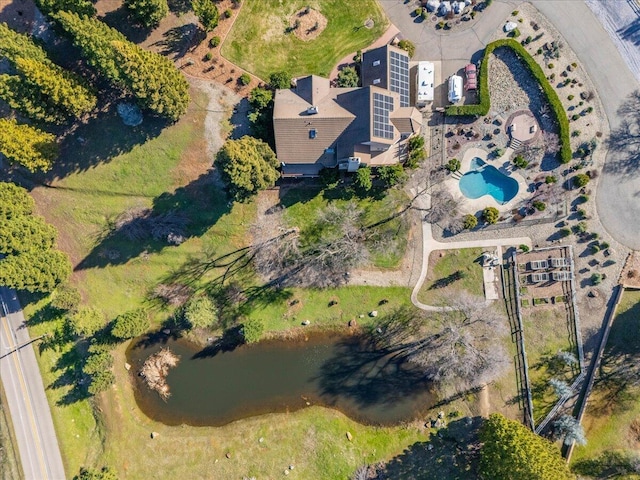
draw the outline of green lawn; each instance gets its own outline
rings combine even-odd
[[[363,225],[372,225],[385,219],[408,201],[408,196],[400,189],[391,189],[385,194],[375,195],[367,197],[357,197],[344,184],[340,183],[335,186],[324,190],[314,187],[306,187],[289,190],[281,199],[281,203],[286,207],[285,218],[289,225],[298,227],[304,237],[314,237],[321,236],[323,232],[318,232],[311,228],[320,210],[331,204],[335,205],[342,209],[353,203],[364,211]],[[372,246],[371,251],[371,261],[373,266],[381,268],[393,268],[398,266],[406,250],[409,227],[405,218],[397,218],[377,227],[377,233],[382,236],[386,234],[391,235],[393,239],[389,247],[384,252]]]
[[[615,377],[610,377],[610,382],[602,382],[600,378],[596,378],[596,385],[591,395],[583,423],[587,435],[588,443],[585,447],[577,447],[572,460],[573,465],[584,463],[587,460],[595,460],[605,452],[633,453],[637,454],[640,449],[640,388],[621,388]],[[627,290],[624,294],[611,330],[603,358],[603,373],[608,376],[620,363],[637,366],[640,362],[640,342],[638,334],[640,327],[640,290]],[[640,475],[616,476],[616,478],[639,479]]]
[[[21,467],[18,449],[11,419],[3,387],[0,383],[0,480],[19,480],[24,478]]]
[[[483,278],[481,263],[483,248],[469,248],[471,249],[435,251],[431,253],[429,260],[429,270],[424,283],[418,295],[420,301],[427,304],[436,304],[441,303],[442,299],[461,291],[465,291],[480,297],[484,297]],[[462,272],[462,278],[455,280],[457,272]]]
[[[303,0],[244,0],[242,9],[222,47],[222,54],[228,59],[265,80],[274,72],[284,70],[295,76],[309,74],[315,74],[327,77],[338,61],[346,55],[366,47],[382,35],[388,25],[388,21],[376,0],[359,0],[355,2],[347,2],[343,0],[314,0],[310,2]],[[316,38],[306,42],[299,39],[293,34],[285,34],[291,15],[308,5],[321,12],[328,20],[327,28]],[[363,27],[365,20],[373,19],[375,26],[370,29]]]
[[[555,378],[571,384],[578,373],[577,363],[573,368],[557,360],[556,355],[560,350],[571,352],[577,357],[577,350],[570,345],[565,312],[563,307],[538,307],[525,308],[522,313],[523,317],[524,338],[532,392],[534,412],[534,419],[537,423],[542,420],[556,403],[558,398],[549,384],[549,380]]]

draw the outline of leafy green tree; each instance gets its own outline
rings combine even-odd
[[[485,222],[490,223],[488,224],[493,224],[497,223],[498,220],[500,215],[498,210],[494,207],[486,207],[483,211],[482,215]]]
[[[148,313],[142,309],[138,309],[136,310],[127,312],[118,316],[115,320],[112,330],[112,335],[121,339],[129,339],[143,334],[149,327]]]
[[[465,214],[463,218],[463,227],[466,229],[472,229],[476,227],[478,223],[477,217],[475,215],[471,214]]]
[[[195,14],[207,32],[214,30],[218,24],[219,20],[219,12],[216,5],[214,4],[213,0],[192,0],[192,7]]]
[[[10,162],[19,164],[33,172],[37,170],[46,171],[50,169],[54,160],[58,157],[58,147],[55,141],[55,136],[37,129],[28,125],[21,125],[12,119],[6,119],[0,118],[0,154],[4,155]]]
[[[346,67],[339,71],[337,78],[337,87],[358,87],[359,79],[358,73],[354,67]]]
[[[405,39],[399,41],[397,46],[401,49],[405,50],[408,54],[411,59],[414,56],[416,48],[414,43],[409,40]]]
[[[372,187],[371,169],[366,166],[361,166],[357,171],[355,176],[355,180],[354,182],[357,187],[365,192],[370,190]]]
[[[78,475],[74,476],[73,480],[119,480],[115,472],[109,468],[105,466],[100,469],[91,469],[81,468]]]
[[[69,284],[65,283],[66,284],[59,285],[53,293],[50,306],[58,310],[72,312],[76,311],[81,301],[81,295],[77,288]]]
[[[263,87],[255,87],[250,93],[249,98],[249,102],[252,108],[258,110],[263,110],[267,108],[272,105],[273,99],[273,92],[270,90]]]
[[[291,88],[291,82],[292,78],[290,73],[286,71],[280,71],[272,73],[269,77],[269,86],[273,89],[287,89]]]
[[[381,167],[378,170],[379,178],[384,181],[387,187],[391,187],[399,183],[400,183],[406,179],[406,173],[403,167],[399,164],[394,165],[390,165]]]
[[[170,60],[158,54],[144,50],[129,42],[111,42],[116,51],[122,75],[122,81],[138,100],[141,105],[153,112],[176,121],[185,113],[189,102],[188,83],[182,74],[178,71]]]
[[[237,140],[228,140],[218,154],[216,160],[216,164],[220,170],[221,175],[229,187],[230,192],[236,199],[244,199],[260,190],[273,186],[279,175],[277,170],[278,162],[274,153],[268,145],[262,141],[249,136],[245,136]]]
[[[273,91],[262,87],[256,87],[251,92],[249,98],[249,102],[251,106],[251,111],[248,115],[252,136],[260,139],[270,144],[273,144]]]
[[[409,151],[413,151],[417,150],[424,149],[425,141],[424,137],[421,135],[414,135],[409,138],[407,142],[407,146]]]
[[[164,17],[168,14],[169,10],[167,0],[125,0],[124,4],[138,22],[142,24],[146,27],[156,27]]]
[[[532,432],[517,421],[510,420],[499,414],[492,414],[482,427],[480,438],[483,443],[481,450],[481,457],[479,470],[483,478],[495,480],[567,480],[575,478],[569,471],[566,463],[562,458],[556,446]]]
[[[208,296],[199,296],[191,299],[186,305],[184,311],[184,317],[191,327],[192,328],[211,328],[217,324],[217,316],[214,304]]]
[[[67,11],[75,13],[79,15],[86,15],[90,17],[95,16],[96,10],[93,4],[90,0],[36,0],[35,2],[41,12],[47,15],[62,11]]]
[[[98,309],[91,307],[80,307],[77,312],[74,313],[68,317],[69,323],[74,333],[79,336],[89,337],[105,326],[105,319],[103,313]]]
[[[264,331],[264,325],[261,320],[257,319],[251,319],[244,322],[242,326],[242,333],[246,343],[254,343],[260,340]]]

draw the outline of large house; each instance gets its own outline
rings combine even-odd
[[[408,56],[403,50],[387,45],[364,53],[361,66],[363,87],[351,88],[332,88],[328,79],[312,75],[298,79],[295,88],[275,91],[273,119],[277,157],[281,163],[283,176],[315,176],[324,168],[338,167],[353,171],[361,164],[372,166],[392,165],[400,160],[407,137],[420,131],[423,117],[418,110],[409,106],[409,75]]]

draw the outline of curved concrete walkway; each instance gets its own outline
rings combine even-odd
[[[434,239],[432,231],[431,224],[424,222],[422,226],[423,244],[423,261],[420,275],[411,295],[411,300],[414,305],[419,308],[426,311],[443,311],[449,308],[429,305],[423,303],[418,300],[418,294],[424,283],[428,272],[429,258],[430,254],[436,250],[458,249],[469,248],[487,248],[491,247],[519,245],[524,244],[531,247],[532,243],[530,237],[501,238],[452,242],[441,242]],[[424,195],[416,201],[418,207],[428,209],[430,206],[430,196]]]

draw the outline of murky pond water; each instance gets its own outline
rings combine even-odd
[[[133,341],[127,352],[137,402],[142,411],[151,418],[170,425],[185,423],[192,425],[221,425],[243,418],[273,412],[295,411],[309,405],[321,405],[340,410],[351,418],[365,424],[391,425],[417,418],[435,402],[429,389],[430,385],[419,371],[387,352],[375,351],[361,338],[317,334],[306,341],[268,341],[249,346],[242,345],[230,351],[211,348],[201,349],[181,339],[176,340],[165,338],[163,342]],[[172,395],[165,401],[145,385],[138,373],[146,358],[166,346],[181,358],[178,366],[170,370],[167,381]]]

